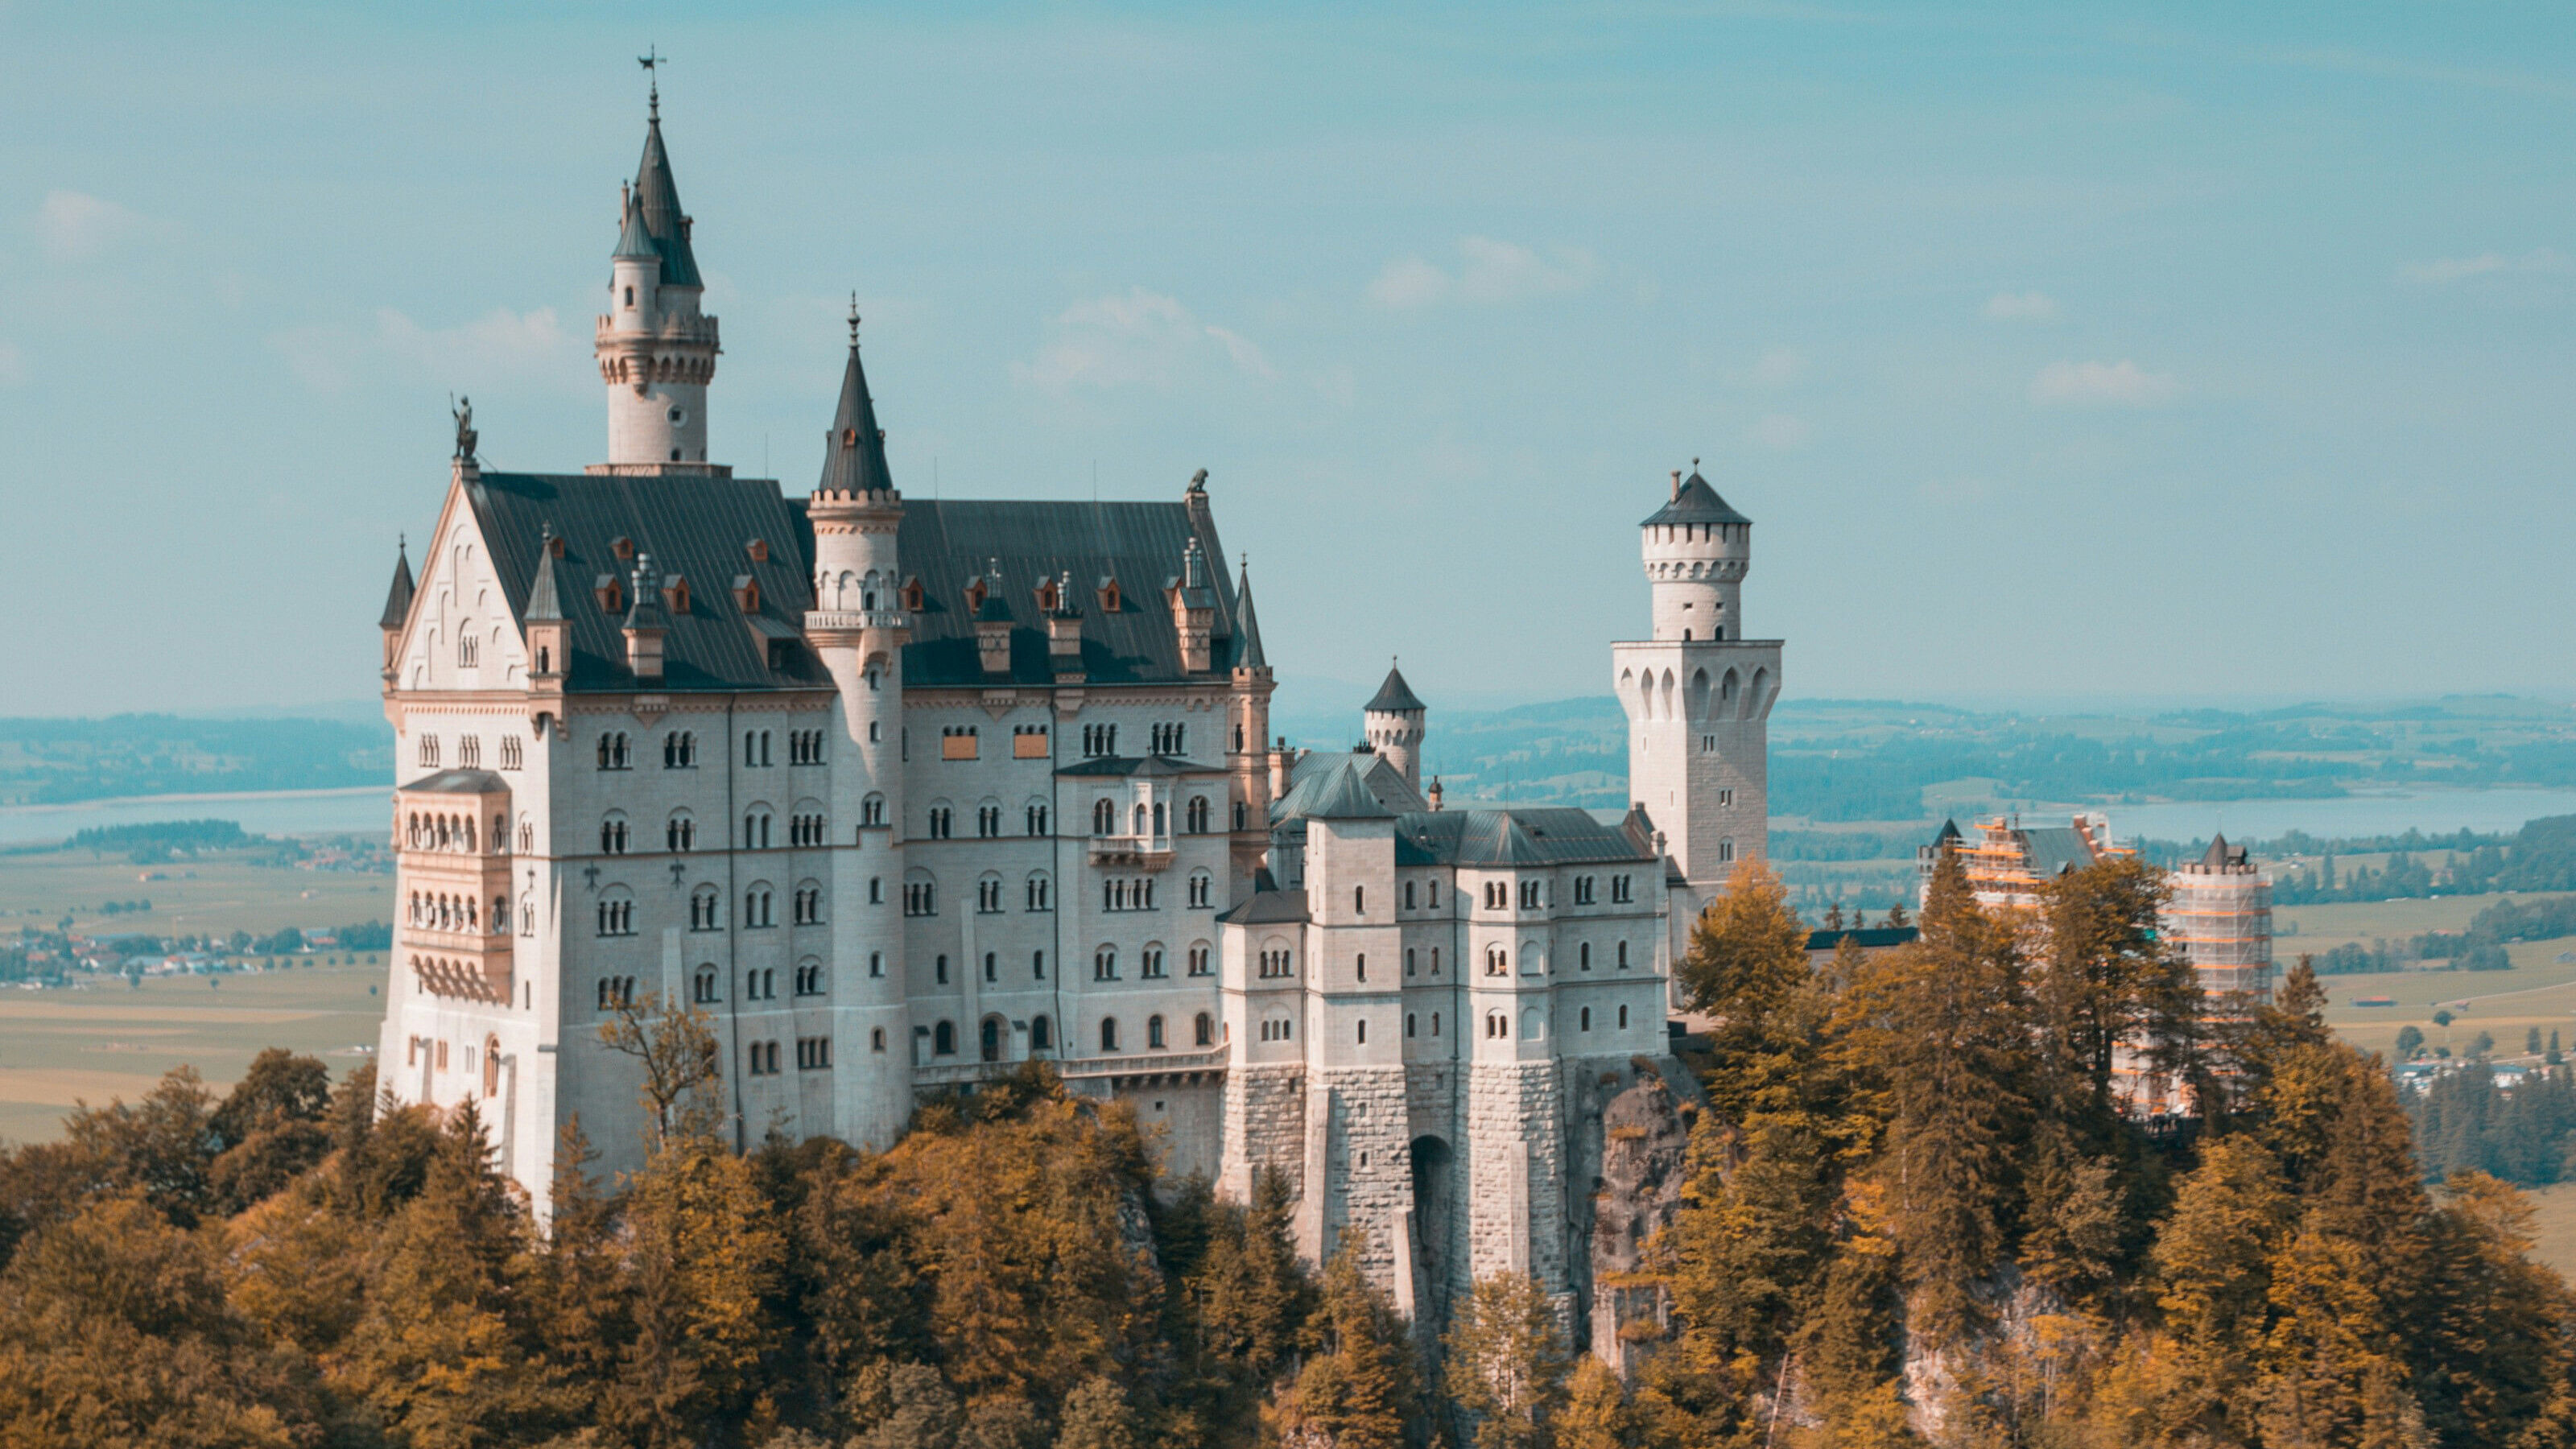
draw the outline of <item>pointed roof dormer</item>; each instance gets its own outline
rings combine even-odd
[[[825,492],[863,493],[894,490],[880,429],[862,364],[858,334],[859,319],[854,304],[849,323],[851,332],[847,362],[818,489]]]
[[[544,530],[537,570],[532,583],[523,623],[552,623],[565,621],[567,617],[555,562],[558,545],[550,525]]]
[[[637,204],[631,187],[627,187],[621,204],[622,220],[621,230],[612,261],[659,261],[660,252],[644,222],[642,211]]]
[[[640,220],[660,259],[660,285],[700,288],[703,284],[690,244],[690,218],[682,211],[659,123],[657,88],[648,117],[648,130],[633,189],[633,214]]]
[[[1263,648],[1249,584],[1247,555],[1242,564],[1238,585],[1238,613],[1236,669],[1259,670],[1268,668]]]
[[[398,540],[398,557],[384,609],[380,619],[380,627],[389,631],[401,630],[407,622],[409,610],[416,592],[415,580],[407,558],[407,544]]]

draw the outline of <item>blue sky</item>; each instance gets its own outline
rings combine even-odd
[[[492,466],[572,470],[601,456],[605,416],[587,339],[643,126],[642,49],[665,50],[665,126],[727,348],[709,412],[717,457],[811,487],[854,288],[898,482],[916,494],[1173,497],[1205,466],[1229,549],[1250,552],[1272,660],[1301,683],[1370,682],[1391,653],[1435,706],[1603,691],[1607,644],[1645,623],[1634,526],[1691,458],[1757,524],[1748,625],[1786,638],[1792,691],[1839,696],[2234,698],[2576,690],[2569,421],[2576,418],[2576,12],[2564,7],[1703,6],[1232,8],[77,5],[0,1],[0,611],[0,714],[288,704],[368,696],[394,536],[428,529],[444,484],[449,392],[472,394]]]

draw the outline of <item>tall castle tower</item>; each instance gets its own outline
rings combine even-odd
[[[595,322],[595,354],[608,395],[609,451],[604,471],[699,471],[707,468],[706,396],[720,350],[717,319],[701,312],[703,285],[690,242],[692,220],[682,212],[659,124],[657,86],[650,102],[647,137],[636,178],[621,200],[621,234],[611,262],[610,309]]]
[[[1780,641],[1749,639],[1742,614],[1741,583],[1749,564],[1751,520],[1728,505],[1696,470],[1685,481],[1677,470],[1667,504],[1642,523],[1643,564],[1652,589],[1652,639],[1613,644],[1614,683],[1629,723],[1630,803],[1650,817],[1703,907],[1723,885],[1737,859],[1767,853],[1767,718],[1780,686]]]
[[[903,646],[911,636],[896,565],[903,500],[894,487],[861,360],[854,309],[848,360],[820,479],[806,506],[814,532],[813,609],[805,615],[804,633],[822,660],[838,693],[831,818],[851,823],[858,850],[833,852],[835,901],[860,902],[868,879],[904,879]],[[843,1136],[875,1149],[891,1145],[906,1121],[911,1100],[910,1020],[905,987],[903,918],[889,911],[849,909],[835,916],[833,950],[845,988],[835,997],[836,1039],[849,1044],[834,1083]]]

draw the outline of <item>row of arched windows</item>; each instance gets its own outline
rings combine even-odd
[[[474,932],[482,930],[487,919],[494,934],[507,930],[509,915],[506,897],[497,895],[492,898],[489,917],[482,915],[475,897],[417,890],[409,893],[407,921],[412,927],[452,932]]]
[[[476,853],[479,840],[487,839],[497,852],[507,836],[507,816],[495,814],[489,837],[478,837],[476,817],[468,813],[425,812],[415,810],[406,812],[404,820],[404,848],[416,851],[442,851],[458,853]]]

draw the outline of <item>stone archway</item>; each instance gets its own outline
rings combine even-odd
[[[1408,1150],[1413,1192],[1414,1279],[1417,1286],[1418,1323],[1435,1337],[1446,1332],[1451,1291],[1450,1274],[1455,1257],[1459,1219],[1456,1166],[1452,1148],[1442,1137],[1426,1135],[1413,1139]]]

